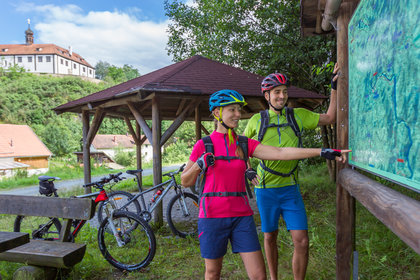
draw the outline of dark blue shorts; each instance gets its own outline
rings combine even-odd
[[[307,217],[305,208],[301,194],[300,195],[299,185],[293,185],[279,188],[256,188],[255,191],[257,204],[261,219],[262,232],[272,232],[278,229],[279,219],[281,215],[286,223],[287,230],[307,230],[308,228]]]
[[[224,256],[227,252],[228,240],[230,240],[233,253],[250,252],[261,250],[259,241],[253,216],[247,216],[243,217],[223,218],[199,218],[198,223],[198,227],[201,255],[202,257],[208,259],[216,259]]]

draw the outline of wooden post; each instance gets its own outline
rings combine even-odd
[[[141,169],[142,167],[142,161],[141,148],[141,144],[139,145],[136,144],[136,157],[137,163],[136,161],[137,167],[137,169]],[[138,139],[141,139],[141,130],[140,126],[136,121],[136,135]],[[139,185],[142,186],[142,173],[139,173]]]
[[[160,108],[160,102],[159,98],[155,96],[152,100],[152,124],[153,158],[153,181],[154,185],[160,184],[162,181],[162,168],[161,147],[160,143],[161,141],[161,131]],[[154,220],[158,227],[161,227],[163,224],[163,208],[161,202],[155,210]]]
[[[348,148],[348,31],[348,25],[356,5],[350,2],[346,2],[341,5],[339,12],[337,23],[337,52],[338,62],[340,66],[340,73],[337,91],[337,148],[341,149]],[[355,246],[354,242],[355,212],[355,200],[338,181],[336,187],[336,279],[351,279],[352,265],[352,256]],[[337,164],[337,173],[346,166],[342,164]]]
[[[195,109],[195,126],[196,142],[202,138],[201,129],[201,117],[199,111],[199,106],[197,105]]]
[[[83,157],[84,179],[84,183],[86,184],[91,182],[91,176],[90,155],[90,144],[87,139],[89,130],[89,111],[85,110],[83,112],[82,110],[83,138]],[[89,187],[90,188],[85,188],[85,193],[91,193],[91,188]]]

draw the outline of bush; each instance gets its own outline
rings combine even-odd
[[[179,140],[175,143],[171,144],[165,148],[162,159],[164,163],[177,163],[184,162],[188,161],[189,156],[191,152],[191,148],[189,148],[187,143],[181,140]]]
[[[117,163],[124,166],[129,166],[134,165],[136,159],[136,155],[134,151],[125,151],[121,149],[117,149],[116,156],[115,154],[115,159],[116,163]]]

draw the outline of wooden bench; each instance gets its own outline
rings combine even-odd
[[[5,243],[11,248],[4,248],[4,252],[0,253],[0,261],[5,261],[25,263],[29,265],[58,268],[69,268],[80,262],[83,258],[86,250],[86,244],[81,244],[66,242],[70,233],[71,224],[73,219],[84,220],[89,220],[95,215],[95,206],[93,200],[89,199],[36,196],[4,195],[0,195],[0,214],[31,216],[52,217],[59,218],[62,224],[59,240],[57,241],[31,240],[25,243],[24,239],[25,234],[11,233],[1,233],[3,237],[11,239],[13,234],[18,239],[20,234],[20,241],[14,241],[24,243],[16,248],[17,243],[13,244],[10,240]],[[10,231],[13,231],[13,224]]]

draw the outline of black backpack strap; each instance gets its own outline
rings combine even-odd
[[[249,158],[248,155],[248,138],[245,136],[240,136],[242,135],[238,136],[238,145],[241,147],[244,154],[245,168],[246,170],[247,168],[247,162]],[[252,192],[247,179],[245,175],[245,184],[246,188],[249,198],[253,198]]]
[[[285,107],[286,111],[286,118],[288,123],[291,127],[297,137],[299,142],[298,147],[302,147],[302,135],[298,125],[295,118],[293,108]]]
[[[268,110],[263,110],[265,111],[260,111],[260,127],[258,135],[258,141],[261,142],[266,132],[269,122],[269,114]]]
[[[245,136],[239,135],[238,138],[238,144],[242,149],[242,150],[244,153],[244,160],[247,161],[248,159],[248,138]]]
[[[205,153],[210,153],[214,154],[214,147],[210,136],[206,136],[202,138],[203,142],[205,146]]]

